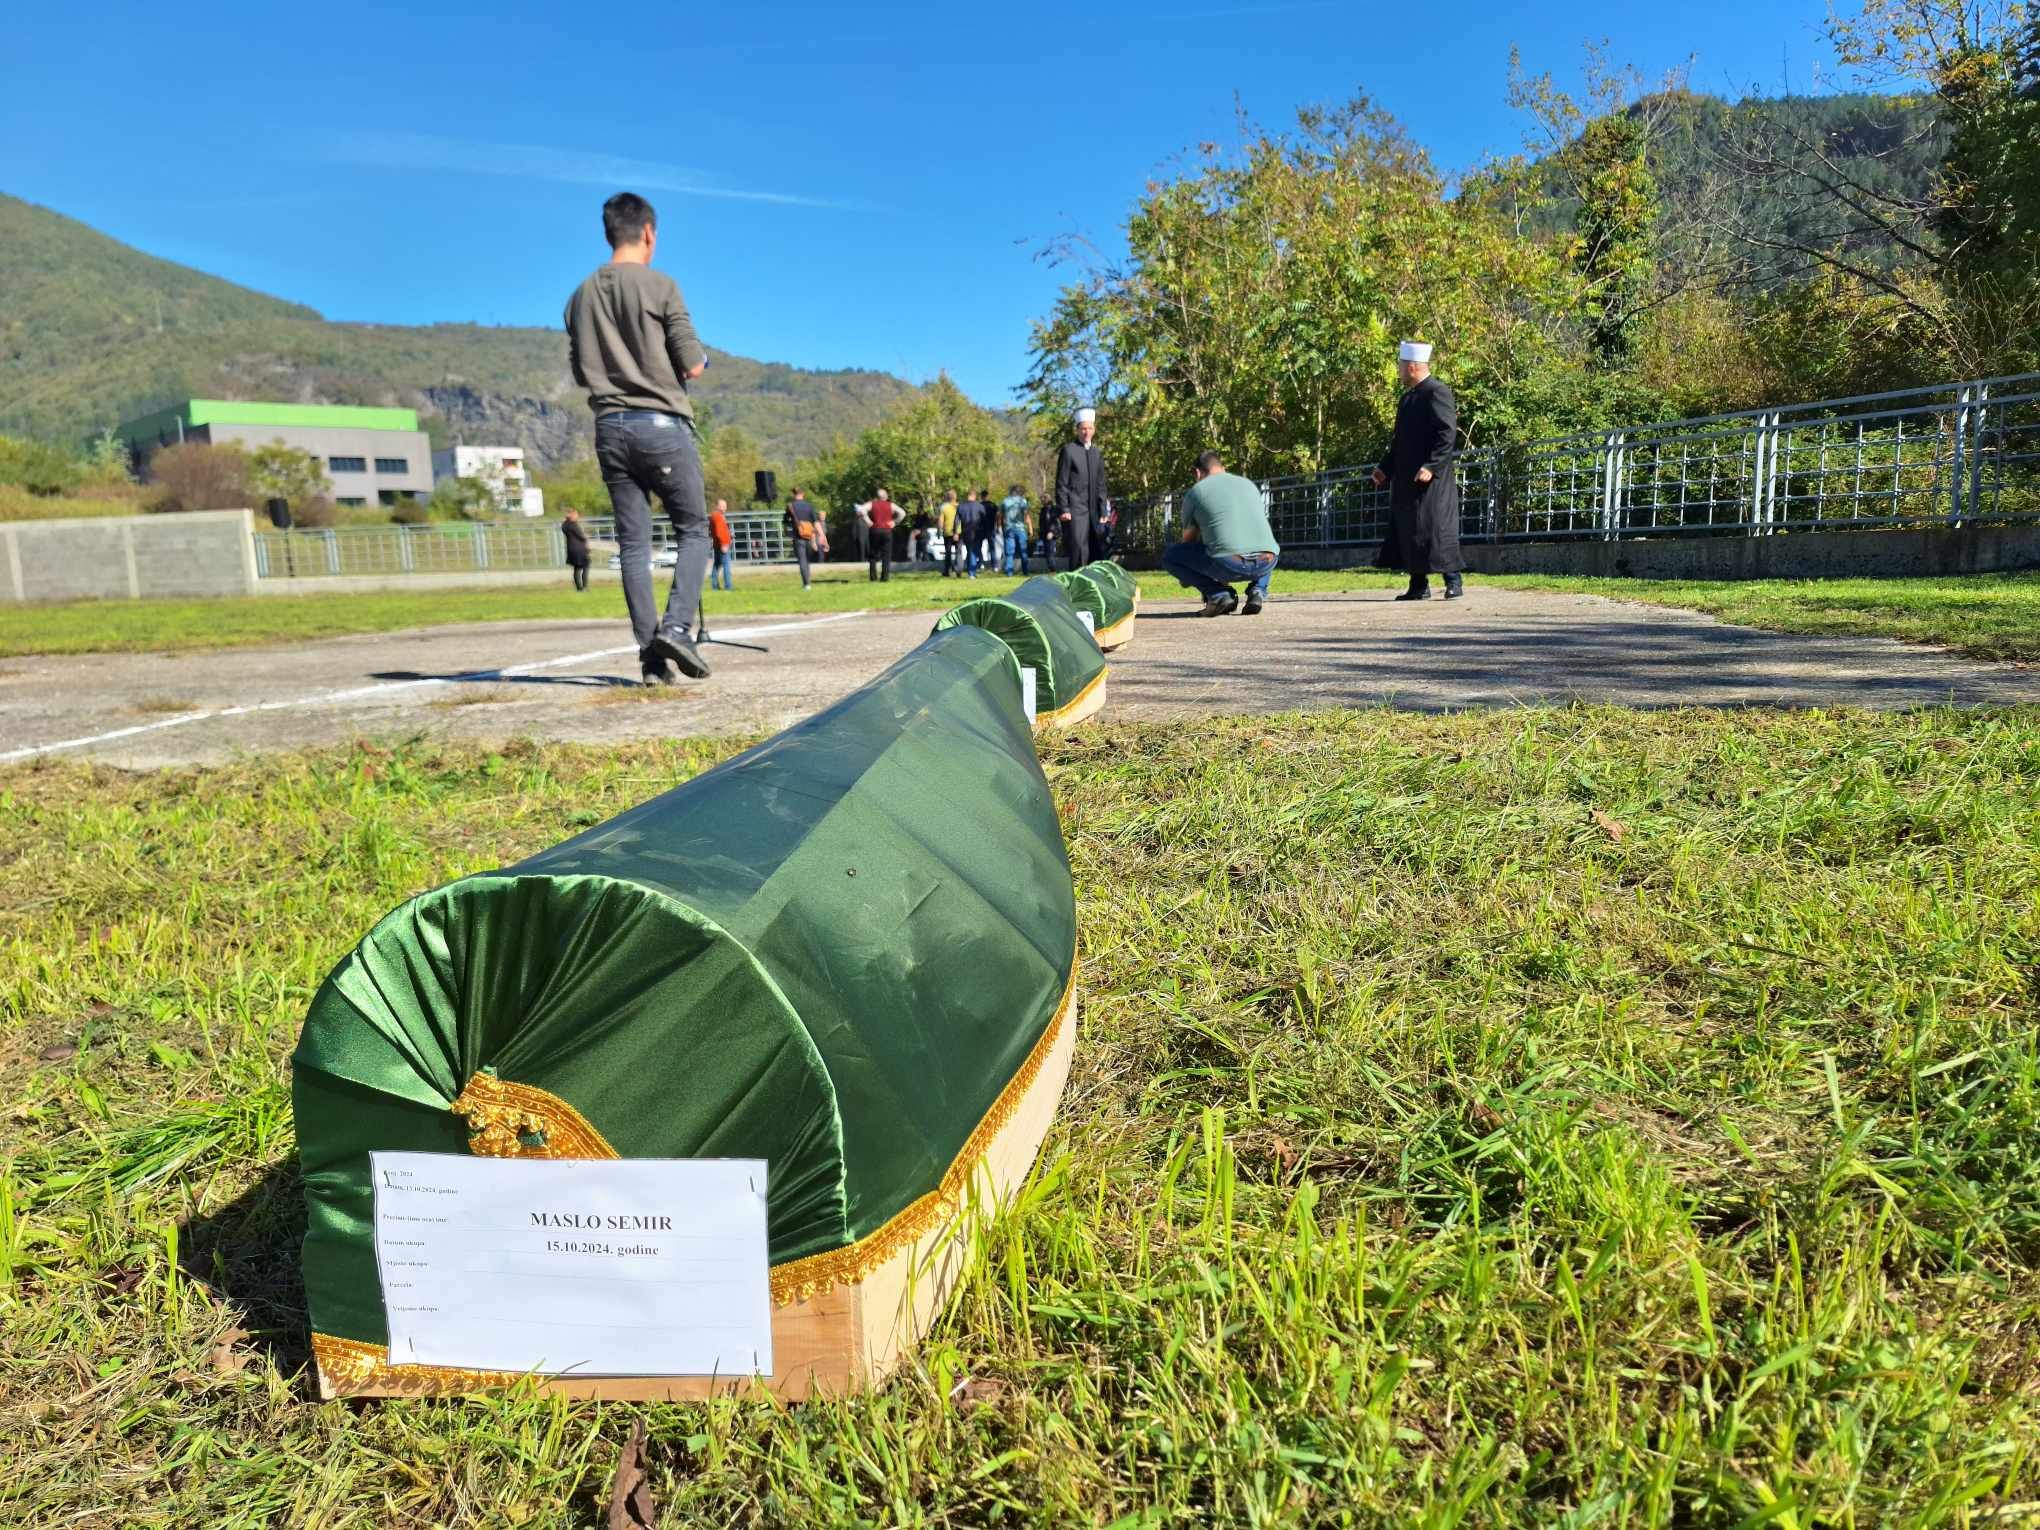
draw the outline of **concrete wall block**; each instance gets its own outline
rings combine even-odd
[[[8,529],[9,555],[5,578],[0,578],[0,602],[174,596],[250,595],[255,590],[252,513],[244,509],[183,514],[95,519],[15,522]]]

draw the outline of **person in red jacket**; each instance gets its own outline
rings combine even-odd
[[[869,557],[869,580],[876,582],[888,582],[890,577],[893,531],[898,515],[897,508],[890,500],[886,489],[879,486],[869,504],[869,522],[872,530]]]
[[[719,498],[709,518],[709,525],[712,542],[712,560],[710,574],[710,588],[732,589],[733,555],[733,537],[727,518],[727,501]]]

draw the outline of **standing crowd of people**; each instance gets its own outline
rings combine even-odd
[[[596,415],[596,454],[612,503],[624,596],[648,684],[710,674],[693,637],[705,577],[716,588],[731,588],[732,538],[724,500],[707,512],[688,384],[709,362],[675,281],[650,268],[657,242],[656,213],[645,199],[626,191],[605,202],[602,221],[612,256],[576,289],[565,310],[570,367]],[[1025,574],[1032,554],[1072,570],[1112,555],[1117,526],[1093,407],[1076,409],[1044,504],[1036,508],[1018,484],[995,500],[990,486],[949,490],[908,517],[882,485],[853,509],[858,555],[873,582],[890,581],[899,534],[915,567],[940,563],[944,577],[975,579],[983,569]],[[1431,574],[1443,575],[1447,600],[1464,595],[1455,477],[1456,405],[1450,389],[1430,373],[1431,345],[1405,340],[1397,356],[1402,393],[1387,451],[1371,478],[1389,497],[1387,529],[1376,565],[1409,574],[1401,602],[1429,599]],[[1204,599],[1201,616],[1260,613],[1281,552],[1259,484],[1226,471],[1218,450],[1199,455],[1174,542],[1163,552],[1162,566]],[[830,549],[825,516],[795,487],[784,514],[804,588]],[[662,611],[651,586],[651,499],[657,498],[675,528],[674,580]],[[577,589],[587,588],[588,537],[571,510],[562,529]]]

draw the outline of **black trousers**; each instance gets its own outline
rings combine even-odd
[[[574,588],[578,591],[584,591],[588,588],[589,572],[589,563],[576,563],[572,565]]]
[[[873,528],[870,535],[868,564],[870,581],[889,581],[892,559],[892,531]]]
[[[1090,562],[1090,522],[1087,514],[1080,512],[1059,523],[1068,569],[1073,570],[1083,567]]]
[[[795,536],[795,548],[800,574],[804,588],[810,587],[811,582],[810,568],[812,552],[810,542]]]

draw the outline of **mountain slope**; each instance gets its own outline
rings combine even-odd
[[[0,194],[0,427],[0,431],[76,441],[119,421],[189,396],[414,406],[437,442],[455,437],[523,446],[548,465],[588,451],[590,416],[565,367],[564,336],[554,329],[462,325],[392,326],[329,322],[314,311],[142,253],[60,214]],[[762,444],[767,460],[788,463],[875,423],[915,389],[902,379],[874,371],[810,371],[716,351],[694,394],[716,424],[739,427]]]

